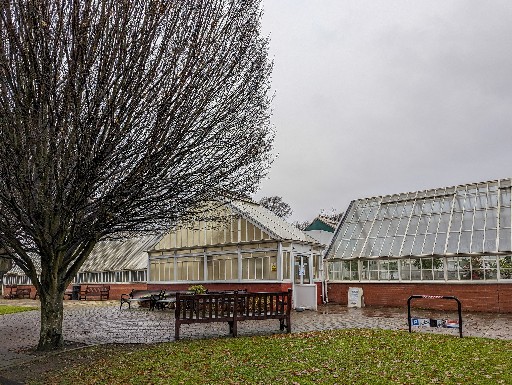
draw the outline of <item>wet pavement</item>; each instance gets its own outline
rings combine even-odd
[[[78,346],[111,343],[141,343],[145,344],[174,341],[174,312],[169,310],[160,310],[150,311],[144,308],[119,309],[119,301],[65,301],[63,331],[66,342]],[[321,305],[317,311],[292,312],[292,333],[324,330],[354,328],[374,328],[398,330],[408,330],[407,309],[387,308],[378,308],[348,309],[344,305]],[[42,354],[33,352],[38,340],[40,320],[39,310],[25,312],[0,316],[0,370],[38,358]],[[463,313],[463,336],[472,336],[503,339],[512,339],[512,314],[470,313]],[[179,336],[183,339],[192,339],[228,336],[228,325],[224,323],[181,325]],[[279,323],[275,319],[266,321],[246,321],[238,323],[238,332],[240,336],[279,333]],[[449,319],[458,319],[457,313],[412,309],[412,316],[420,318]],[[442,333],[458,336],[458,329],[421,327],[413,328],[413,332]],[[0,305],[39,306],[39,301],[29,300],[1,300]]]

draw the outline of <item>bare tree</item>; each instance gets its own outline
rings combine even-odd
[[[270,197],[264,197],[260,199],[259,204],[268,209],[281,218],[286,219],[293,214],[290,205],[283,201],[281,197],[277,196]]]
[[[271,161],[270,153],[273,137],[269,122],[269,88],[271,65],[268,59],[268,41],[260,35],[260,0],[151,0],[139,1],[105,0],[4,0],[0,2],[0,245],[33,282],[39,292],[41,303],[41,326],[38,350],[51,350],[62,346],[63,293],[98,240],[134,233],[167,229],[180,218],[192,215],[200,203],[222,196],[230,198],[251,193],[265,174]],[[41,257],[41,271],[39,277],[31,257],[32,252]]]
[[[331,221],[335,224],[337,224],[342,218],[344,214],[344,212],[337,212],[337,210],[333,208],[330,212],[328,212],[324,210],[322,210],[319,216],[327,219]]]
[[[296,221],[292,223],[294,224],[293,225],[300,230],[304,231],[311,223],[310,221]]]

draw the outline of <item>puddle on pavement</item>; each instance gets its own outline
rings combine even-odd
[[[407,318],[407,308],[398,308],[376,307],[349,308],[345,305],[333,304],[326,304],[318,307],[318,314],[347,314],[354,313],[358,314],[362,317],[379,318]],[[431,318],[456,316],[457,312],[446,312],[435,310],[429,310],[413,308],[411,311],[411,315],[417,317],[424,317]]]

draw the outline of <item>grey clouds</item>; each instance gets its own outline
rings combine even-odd
[[[351,199],[511,177],[509,164],[512,133],[512,1],[400,0],[264,0],[263,33],[270,35],[270,51],[275,65],[272,84],[276,94],[273,106],[273,120],[276,130],[275,152],[279,154],[257,197],[279,195],[292,206],[294,220],[313,219],[322,209],[344,211]]]

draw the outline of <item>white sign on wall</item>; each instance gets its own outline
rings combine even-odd
[[[349,287],[348,294],[348,307],[360,307],[364,306],[363,301],[363,288]]]

